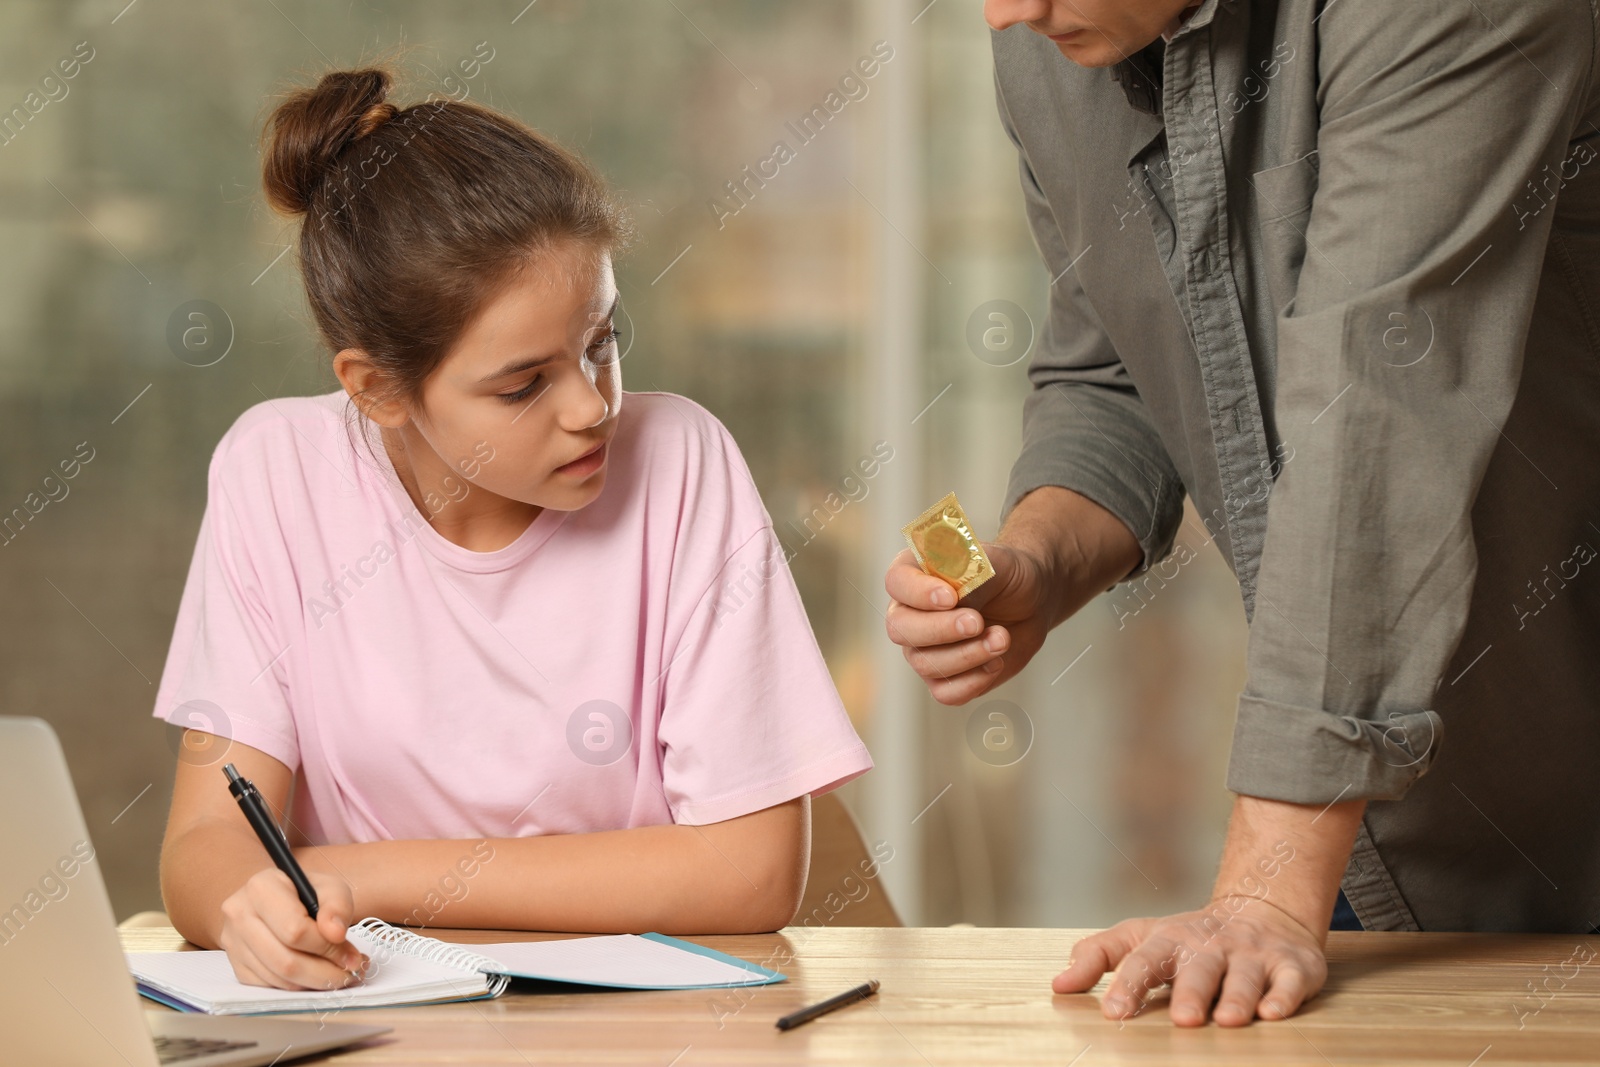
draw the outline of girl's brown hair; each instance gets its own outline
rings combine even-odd
[[[359,348],[382,374],[384,396],[420,408],[420,387],[481,308],[541,252],[557,242],[572,240],[619,252],[631,235],[627,217],[594,172],[579,158],[515,119],[465,100],[433,99],[400,109],[385,99],[394,77],[387,66],[324,73],[315,86],[294,91],[275,108],[263,130],[263,182],[268,203],[285,214],[303,217],[298,250],[306,291],[321,335],[333,352]]]

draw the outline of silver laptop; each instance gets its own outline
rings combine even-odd
[[[58,739],[48,723],[34,718],[0,717],[0,1009],[7,1021],[3,1041],[5,1062],[38,1067],[101,1067],[114,1064],[144,1067],[180,1062],[187,1067],[250,1067],[283,1063],[386,1033],[392,1028],[263,1018],[219,1018],[157,1010],[143,1011],[119,941],[110,904]]]

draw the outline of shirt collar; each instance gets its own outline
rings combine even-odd
[[[1195,0],[1177,15],[1158,39],[1110,68],[1111,77],[1119,84],[1132,108],[1143,113],[1160,116],[1162,111],[1161,101],[1162,67],[1165,49],[1169,41],[1204,27],[1211,22],[1220,0]]]
[[[1162,62],[1165,44],[1160,38],[1110,68],[1110,77],[1121,86],[1131,108],[1152,115],[1161,115]]]
[[[1161,36],[1164,41],[1170,43],[1175,37],[1189,29],[1197,29],[1209,23],[1214,15],[1217,0],[1192,0],[1163,30]]]

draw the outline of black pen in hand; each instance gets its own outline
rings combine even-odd
[[[281,830],[272,817],[263,798],[253,784],[239,774],[233,764],[229,763],[222,768],[229,781],[229,788],[253,829],[275,864],[290,880],[310,917],[314,919],[318,916],[318,899],[315,891],[293,855]]]

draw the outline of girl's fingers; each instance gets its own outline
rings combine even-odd
[[[322,956],[296,950],[285,944],[256,916],[246,916],[240,921],[237,932],[240,939],[254,954],[272,984],[281,988],[326,990],[344,987],[352,982],[351,970]]]
[[[331,945],[339,946],[340,951],[329,955],[337,962],[343,961],[356,970],[365,958],[348,939],[348,928],[354,920],[354,904],[350,885],[340,877],[312,872],[307,872],[319,901],[318,915],[315,924],[321,939]]]
[[[263,958],[258,946],[260,940],[247,932],[252,925],[249,921],[242,919],[233,923],[228,931],[219,940],[241,981],[245,981],[244,972],[250,973],[254,980],[247,983],[273,988],[291,989],[302,988],[296,983],[290,982]]]
[[[237,979],[243,984],[253,986],[276,987],[267,975],[266,970],[249,947],[233,937],[224,937],[220,942]]]
[[[328,919],[336,924],[341,941],[344,930],[354,921],[354,903],[351,887],[343,878],[309,871],[307,876],[311,881],[319,899],[319,924]]]
[[[335,914],[323,920],[322,889],[333,890],[325,881],[319,889],[319,918],[314,920],[309,916],[287,876],[280,871],[273,870],[254,877],[248,885],[255,913],[274,939],[292,951],[323,958],[347,971],[360,969],[361,952],[345,940],[344,928]],[[337,899],[328,902],[337,910]]]

